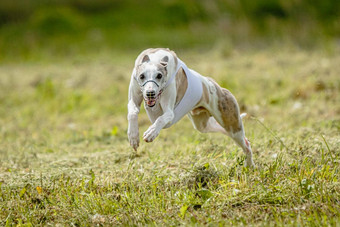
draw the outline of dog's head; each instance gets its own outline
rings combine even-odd
[[[141,89],[145,102],[147,106],[152,107],[156,104],[157,100],[160,96],[166,83],[168,79],[168,74],[167,70],[168,60],[169,60],[168,56],[163,57],[158,63],[150,61],[149,55],[145,55],[142,60],[141,64],[136,67],[136,79]]]

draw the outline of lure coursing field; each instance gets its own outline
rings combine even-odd
[[[293,46],[279,47],[272,46],[262,49],[232,49],[227,54],[217,48],[205,52],[176,50],[183,60],[198,72],[211,77],[234,94],[240,105],[241,111],[249,113],[244,122],[247,136],[252,144],[256,169],[244,168],[244,156],[240,148],[228,137],[218,134],[202,134],[193,129],[189,120],[185,118],[169,129],[163,130],[153,143],[142,142],[138,152],[131,150],[127,138],[127,91],[134,59],[140,50],[117,54],[109,53],[91,58],[58,60],[39,63],[13,63],[0,65],[0,225],[25,224],[38,225],[112,225],[116,224],[133,225],[153,224],[158,225],[277,225],[327,225],[336,226],[340,221],[340,86],[339,49],[328,50],[321,48],[307,50]],[[147,129],[150,123],[143,109],[139,118],[141,134]]]

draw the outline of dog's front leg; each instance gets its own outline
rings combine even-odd
[[[139,145],[139,136],[138,117],[139,109],[132,100],[130,100],[128,106],[128,133],[128,137],[130,144],[133,148],[136,151]]]
[[[129,89],[128,116],[127,114],[128,121],[128,133],[127,131],[129,141],[134,150],[136,151],[139,145],[139,134],[138,119],[138,115],[140,110],[140,106],[143,99],[141,93],[136,84],[135,80],[132,78]]]
[[[174,117],[174,110],[173,112],[176,96],[176,90],[172,87],[168,87],[166,91],[162,94],[162,96],[160,100],[160,104],[163,110],[163,115],[162,115],[156,119],[156,120],[148,129],[144,134],[143,137],[144,141],[148,142],[152,142],[159,134],[161,129],[162,129],[167,125],[173,121]]]
[[[148,129],[144,134],[143,137],[144,141],[148,142],[152,142],[159,134],[161,129],[162,129],[169,123],[173,120],[174,116],[174,114],[172,110],[170,109],[168,109],[163,115],[158,118],[157,119]]]

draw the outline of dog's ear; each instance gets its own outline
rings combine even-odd
[[[164,67],[166,67],[168,63],[169,59],[168,56],[165,56],[161,59],[160,64]]]
[[[145,55],[142,60],[142,63],[147,62],[151,61],[150,60],[149,56],[147,55]]]

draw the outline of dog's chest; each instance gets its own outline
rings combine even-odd
[[[154,107],[149,107],[145,105],[145,109],[148,116],[151,122],[154,123],[158,117],[161,117],[159,116],[163,115],[163,111],[160,104],[159,103],[158,101]]]

